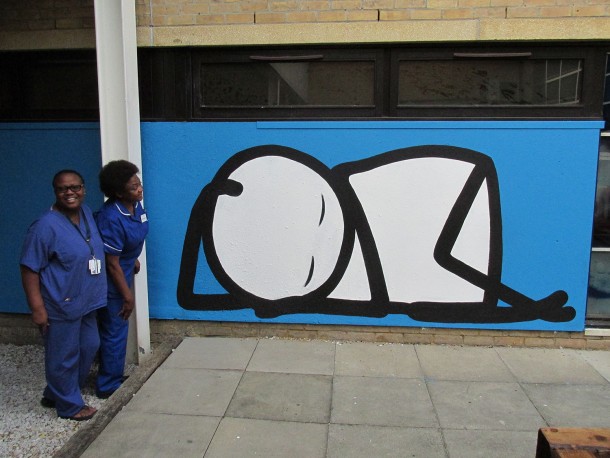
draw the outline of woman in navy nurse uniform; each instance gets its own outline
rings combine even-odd
[[[141,204],[143,189],[140,179],[137,174],[139,170],[136,165],[124,160],[110,162],[103,167],[99,175],[100,188],[108,199],[100,210],[94,215],[104,243],[108,288],[108,306],[97,315],[100,334],[99,370],[96,382],[96,395],[100,398],[107,398],[119,388],[123,380],[128,330],[128,319],[133,310],[135,303],[131,288],[134,274],[138,273],[140,266],[137,258],[141,253],[148,230],[147,215]]]
[[[55,407],[59,417],[79,421],[88,420],[96,413],[96,409],[85,404],[81,394],[99,345],[96,317],[97,310],[106,305],[106,278],[104,274],[104,249],[91,210],[83,204],[85,189],[83,177],[75,170],[62,170],[55,175],[52,181],[56,199],[52,207],[30,226],[23,247],[20,263],[22,281],[28,304],[32,312],[32,320],[39,328],[44,340],[46,385],[41,403],[45,407]]]

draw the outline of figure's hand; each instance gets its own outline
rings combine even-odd
[[[37,325],[42,336],[46,335],[48,328],[49,324],[48,319],[48,315],[46,309],[43,307],[41,307],[32,312],[32,320],[36,327]]]
[[[135,260],[134,269],[134,273],[137,274],[139,273],[140,269],[140,263],[138,259]]]
[[[119,311],[119,316],[124,320],[128,320],[134,308],[135,304],[135,301],[132,295],[128,298],[124,299],[122,308],[120,312]]]

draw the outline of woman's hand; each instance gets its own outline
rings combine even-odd
[[[128,298],[124,298],[123,303],[123,305],[121,311],[119,312],[119,316],[124,320],[128,320],[130,316],[133,311],[135,305],[135,301],[132,295],[131,294]]]
[[[140,263],[138,259],[135,260],[134,269],[134,273],[137,274],[139,273],[140,269]]]
[[[35,325],[39,328],[41,335],[46,335],[49,326],[47,310],[43,307],[32,311],[32,320]]]
[[[33,271],[22,264],[20,267],[23,286],[28,304],[32,312],[32,321],[39,329],[43,337],[46,333],[49,325],[48,316],[40,290],[40,277],[38,273]]]

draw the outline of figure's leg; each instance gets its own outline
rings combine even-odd
[[[99,367],[96,385],[96,392],[99,397],[107,397],[119,388],[122,382],[126,352],[126,346],[128,331],[128,321],[123,319],[118,315],[122,307],[123,299],[108,299],[107,307],[100,309],[98,323],[100,340]]]

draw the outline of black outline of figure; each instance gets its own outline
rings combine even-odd
[[[559,290],[540,300],[534,300],[502,283],[502,226],[498,180],[494,164],[490,157],[472,150],[444,145],[426,145],[395,150],[365,159],[341,164],[331,169],[310,155],[294,149],[277,145],[263,145],[240,151],[225,162],[208,185],[204,187],[192,208],[184,241],[177,290],[178,303],[182,308],[190,310],[220,310],[253,309],[259,318],[274,318],[282,315],[299,313],[375,317],[384,317],[390,314],[406,315],[417,321],[437,323],[508,323],[540,319],[552,322],[566,322],[572,320],[576,313],[573,307],[565,305],[568,299],[567,293]],[[220,195],[239,196],[243,189],[242,184],[229,178],[231,174],[246,162],[265,156],[278,156],[302,163],[321,176],[330,186],[339,200],[343,214],[344,231],[337,263],[332,273],[320,287],[304,295],[270,299],[261,298],[248,292],[230,278],[217,256],[212,233],[216,205]],[[483,299],[479,302],[399,302],[390,300],[380,258],[372,231],[362,206],[349,181],[351,175],[366,172],[388,164],[418,158],[444,158],[472,163],[474,167],[450,212],[434,249],[434,258],[441,267],[483,290]],[[469,212],[482,185],[487,187],[490,222],[490,241],[487,273],[481,272],[453,256],[452,251]],[[369,300],[354,300],[329,297],[341,280],[348,266],[356,238],[360,243],[371,296]],[[194,289],[199,249],[202,242],[209,269],[228,294],[195,294]],[[497,306],[500,299],[510,306]]]

